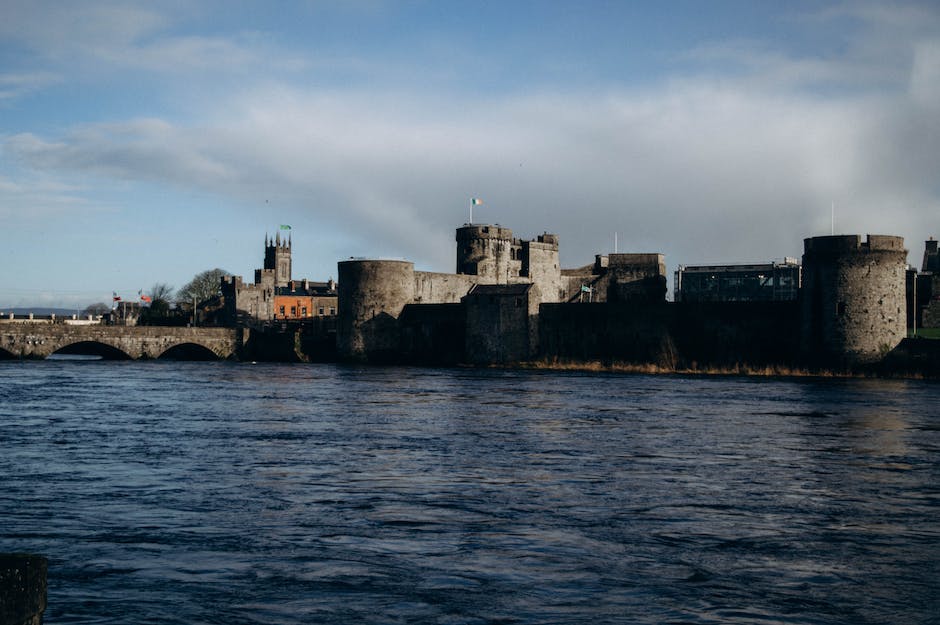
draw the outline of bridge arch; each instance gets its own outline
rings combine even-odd
[[[221,357],[215,352],[209,348],[201,344],[194,342],[184,342],[173,345],[158,355],[158,359],[169,360],[192,361],[212,361],[221,360]]]
[[[51,324],[26,323],[20,324],[0,324],[0,346],[15,358],[45,358],[55,353],[90,355],[108,359],[154,359],[162,357],[190,360],[212,360],[237,358],[243,338],[240,332],[232,328],[212,328]]]
[[[100,341],[90,340],[82,340],[67,343],[53,350],[50,355],[83,355],[98,356],[105,360],[129,360],[133,357],[126,352],[116,347]]]
[[[17,359],[17,356],[13,353],[1,347],[0,348],[0,360],[6,360]]]

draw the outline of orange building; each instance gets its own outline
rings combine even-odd
[[[274,296],[273,311],[274,320],[293,319],[302,319],[314,317],[335,316],[336,312],[337,299],[335,295],[328,294],[316,295],[295,292],[288,294],[279,294]],[[331,289],[322,290],[335,293],[335,286]]]

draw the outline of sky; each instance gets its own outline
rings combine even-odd
[[[0,0],[0,308],[26,306],[82,307],[120,295],[131,300],[157,282],[180,288],[200,271],[217,267],[250,280],[263,260],[264,239],[291,225],[294,278],[335,279],[337,262],[351,257],[405,258],[422,271],[455,271],[454,229],[470,219],[470,199],[481,198],[472,221],[501,224],[527,240],[547,231],[559,235],[563,267],[584,266],[600,252],[663,252],[670,276],[678,265],[761,262],[801,256],[805,237],[831,234],[891,234],[905,237],[912,265],[919,266],[925,240],[940,233],[940,6],[936,1],[659,1],[286,0],[278,3],[221,1]]]

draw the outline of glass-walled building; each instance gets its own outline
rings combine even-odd
[[[774,262],[767,264],[695,266],[680,266],[675,273],[674,289],[676,302],[724,302],[795,301],[798,297],[801,280],[801,268],[796,259],[787,257],[782,263]]]

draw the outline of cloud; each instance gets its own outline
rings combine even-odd
[[[0,74],[0,105],[6,100],[11,100],[22,97],[52,84],[61,82],[61,77],[50,72],[35,72],[29,73]]]
[[[56,2],[12,0],[5,9],[5,19],[0,25],[0,36],[33,52],[33,62],[68,67],[70,71],[101,75],[124,69],[160,73],[170,75],[199,74],[215,78],[218,73],[242,75],[263,69],[295,71],[305,66],[297,58],[276,49],[274,42],[266,36],[249,30],[223,36],[188,34],[180,28],[192,20],[198,21],[200,9],[179,7],[172,11],[157,3],[95,2],[78,5]],[[273,55],[281,58],[276,67],[266,63]]]
[[[59,175],[38,174],[20,174],[14,179],[0,175],[0,215],[6,227],[12,227],[26,220],[38,220],[53,219],[71,215],[77,210],[90,211],[98,209],[83,197],[83,191],[80,187],[62,182]]]
[[[0,24],[0,34],[8,41],[14,41],[48,58],[68,58],[78,54],[91,54],[104,49],[127,46],[166,27],[168,20],[155,10],[125,3],[105,2],[74,4],[65,4],[51,0],[6,0],[4,7],[4,19]]]
[[[81,171],[99,176],[133,180],[147,180],[183,184],[205,184],[214,180],[214,184],[232,177],[219,159],[201,152],[197,142],[187,138],[192,132],[156,119],[142,119],[126,122],[83,126],[74,130],[62,140],[54,142],[46,141],[28,132],[10,136],[5,143],[6,152],[35,168],[44,171]]]
[[[766,257],[799,254],[802,236],[827,233],[831,200],[838,204],[839,223],[848,231],[902,232],[928,227],[919,211],[938,202],[928,169],[939,155],[935,136],[912,133],[922,123],[931,123],[936,110],[918,110],[901,98],[821,98],[791,93],[758,92],[703,80],[687,80],[640,92],[521,96],[474,103],[436,100],[431,107],[412,95],[345,92],[321,93],[288,88],[247,92],[232,99],[228,113],[213,126],[193,127],[155,119],[85,126],[53,141],[25,133],[6,139],[5,152],[41,172],[78,171],[116,179],[154,181],[228,196],[235,205],[256,205],[271,196],[338,229],[358,233],[373,249],[351,250],[350,255],[381,253],[405,256],[446,271],[452,263],[451,229],[465,218],[468,197],[479,195],[488,201],[477,218],[506,224],[527,237],[546,229],[560,233],[568,264],[581,264],[606,247],[617,230],[623,249],[668,252],[681,262],[755,260]]]
[[[940,99],[940,39],[918,41],[914,47],[914,55],[910,77],[910,91],[912,96],[917,102],[927,106],[935,105]]]
[[[247,72],[261,66],[290,67],[316,62],[279,52],[262,34],[218,37],[171,34],[166,17],[146,8],[101,7],[101,21],[59,10],[42,29],[34,18],[20,20],[24,38],[52,55],[84,54],[118,66],[170,72],[194,59],[197,70],[245,71],[249,80],[189,114],[190,122],[164,116],[76,126],[62,133],[23,132],[3,139],[4,155],[40,176],[87,175],[102,181],[143,181],[214,194],[241,211],[255,210],[267,200],[352,238],[348,255],[401,255],[435,270],[453,269],[453,228],[466,219],[468,198],[480,195],[486,202],[474,218],[505,224],[527,238],[548,229],[561,235],[563,260],[568,266],[588,263],[596,252],[611,251],[616,231],[622,251],[663,251],[671,263],[755,261],[801,253],[802,237],[829,233],[831,204],[835,202],[838,231],[902,234],[915,241],[933,232],[940,196],[932,169],[940,156],[938,118],[940,58],[935,15],[918,10],[896,13],[882,23],[875,5],[845,5],[812,17],[824,25],[848,19],[855,25],[840,35],[841,52],[804,56],[768,42],[734,41],[699,46],[688,55],[699,63],[692,71],[635,89],[614,85],[577,91],[562,87],[469,98],[428,88],[315,88]],[[81,23],[63,42],[57,39],[72,18]]]

